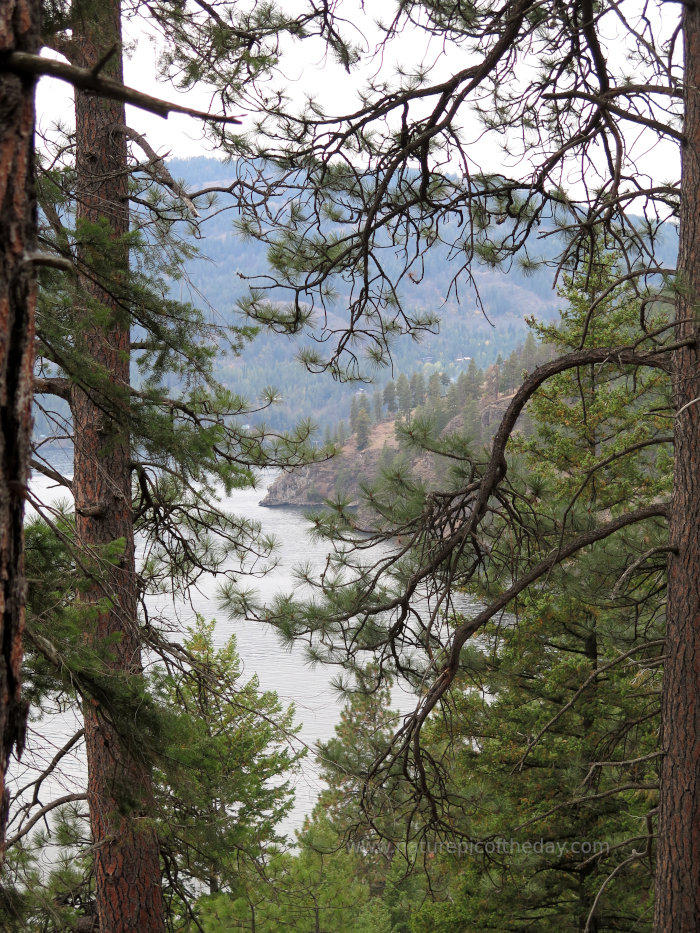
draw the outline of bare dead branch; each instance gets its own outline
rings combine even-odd
[[[8,839],[7,844],[8,849],[24,838],[39,821],[49,813],[59,807],[69,803],[87,800],[88,796],[87,793],[74,793],[65,795],[53,801],[39,809],[27,823],[23,826],[21,830]]]
[[[184,114],[207,122],[225,124],[241,124],[239,117],[222,114],[212,114],[150,96],[110,78],[95,74],[92,69],[83,68],[37,55],[17,51],[13,51],[0,57],[0,70],[28,76],[49,76],[66,82],[84,91],[126,103],[165,118],[171,113]]]

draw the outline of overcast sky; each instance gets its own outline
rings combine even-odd
[[[284,58],[285,83],[293,98],[301,103],[306,93],[314,93],[334,112],[351,111],[357,104],[357,86],[377,67],[376,62],[350,76],[341,67],[324,56],[321,44],[305,41],[290,44]],[[179,101],[193,108],[209,110],[211,100],[205,88],[198,88],[185,94],[178,94],[170,84],[158,83],[156,76],[157,47],[144,28],[143,19],[125,21],[125,79],[127,84],[157,96]],[[129,107],[127,117],[130,126],[147,135],[151,144],[159,153],[179,157],[213,154],[203,138],[200,124],[193,119],[173,114],[166,120]],[[385,74],[394,72],[398,64],[419,63],[436,64],[435,77],[445,76],[466,64],[464,49],[446,47],[434,38],[428,43],[425,32],[415,29],[404,31],[381,61]],[[639,169],[650,173],[656,181],[671,181],[678,177],[678,147],[673,143],[659,144],[655,134],[642,132],[630,123],[629,143],[634,138]],[[72,94],[68,84],[44,77],[40,82],[37,97],[38,127],[45,133],[58,118],[71,126],[73,122]],[[504,157],[495,139],[486,141],[482,138],[473,149],[480,162],[491,170],[502,170],[509,174],[519,174],[513,160]],[[603,22],[603,42],[611,62],[616,60],[621,72],[627,72],[622,41],[614,32],[616,19]],[[351,18],[362,30],[355,35],[369,49],[379,37],[369,15],[361,13],[356,0],[345,0],[344,8],[357,11]],[[372,15],[390,15],[395,8],[394,0],[379,0],[372,5]],[[476,140],[481,135],[477,124],[465,116],[461,122]]]

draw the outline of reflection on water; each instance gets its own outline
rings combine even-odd
[[[282,645],[273,631],[267,626],[246,621],[232,621],[216,610],[216,580],[204,578],[188,602],[174,602],[163,596],[150,600],[149,613],[172,621],[172,629],[181,629],[191,623],[196,612],[208,619],[217,618],[215,637],[218,647],[234,634],[246,677],[257,674],[262,690],[275,690],[283,704],[295,703],[296,721],[303,724],[298,738],[312,750],[316,741],[330,739],[340,715],[340,700],[329,682],[338,669],[309,666],[302,646],[296,645],[289,649]],[[225,508],[244,518],[260,522],[264,533],[274,535],[278,542],[277,563],[273,570],[253,582],[265,599],[294,588],[293,567],[302,561],[320,570],[326,563],[327,543],[312,540],[306,532],[306,524],[301,509],[261,508],[259,504],[273,476],[267,474],[256,489],[237,490],[221,503]],[[27,750],[36,749],[44,766],[78,726],[72,714],[61,714],[32,724]],[[288,832],[300,827],[304,817],[312,808],[320,788],[317,765],[310,751],[296,780],[296,803],[282,828]],[[34,477],[31,489],[44,504],[66,498],[66,491],[43,477]],[[415,697],[396,688],[393,693],[393,706],[405,713],[414,707]],[[71,776],[84,776],[84,765],[79,754],[67,758]],[[22,767],[15,769],[15,776],[27,782],[31,757],[29,753]],[[73,789],[66,785],[51,792],[66,793]],[[461,609],[467,609],[471,602],[463,596]]]

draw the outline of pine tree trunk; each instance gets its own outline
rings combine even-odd
[[[130,372],[130,313],[87,273],[81,283],[87,295],[109,313],[97,321],[93,307],[77,310],[88,356],[109,375],[110,402],[74,385],[71,397],[75,443],[74,476],[77,539],[81,550],[97,568],[95,584],[85,598],[94,603],[109,596],[111,607],[97,613],[87,637],[93,648],[104,650],[109,639],[107,667],[115,671],[115,682],[142,675],[138,625],[128,419]],[[116,732],[95,700],[85,704],[85,736],[88,765],[88,797],[94,849],[97,906],[101,933],[141,933],[164,930],[163,908],[157,835],[147,821],[152,811],[152,788],[149,768]],[[77,224],[108,224],[113,242],[126,235],[129,225],[127,158],[125,136],[119,129],[125,125],[124,105],[76,91]],[[74,3],[73,40],[77,64],[92,68],[113,45],[117,48],[103,69],[105,74],[122,81],[121,44],[121,16],[119,0],[100,1]],[[106,260],[128,275],[128,252],[117,245]],[[99,559],[105,548],[123,541],[123,551],[113,564]],[[87,258],[88,248],[83,245],[81,259]]]
[[[669,542],[679,550],[669,560],[669,584],[662,715],[662,747],[665,753],[662,765],[657,854],[655,933],[696,933],[700,928],[700,448],[700,370],[696,345],[675,352],[674,397],[676,411],[674,488]],[[700,6],[688,3],[684,10],[685,56],[685,142],[682,148],[682,173],[676,338],[700,337],[700,70]]]
[[[27,254],[35,251],[36,225],[33,167],[34,119],[34,81],[0,72],[0,864],[4,856],[7,798],[4,778],[13,747],[21,752],[27,712],[20,693],[21,638],[24,623],[23,530],[24,492],[28,476],[31,417],[34,312],[36,303],[35,282],[31,264],[26,261]],[[39,43],[39,0],[5,0],[0,5],[0,54],[13,50],[37,53]]]

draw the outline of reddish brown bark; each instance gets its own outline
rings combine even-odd
[[[35,248],[36,220],[33,173],[34,81],[0,72],[0,864],[3,860],[7,814],[6,771],[13,748],[21,753],[27,711],[21,697],[20,671],[25,591],[23,572],[23,504],[28,472],[31,419],[31,390],[33,359],[33,335],[36,292],[34,276],[26,255]],[[15,50],[36,53],[39,40],[39,3],[35,0],[8,0],[0,4],[0,53]]]
[[[110,393],[87,392],[74,385],[71,396],[75,445],[73,481],[78,545],[96,569],[96,581],[86,598],[94,603],[108,597],[112,607],[97,613],[87,637],[93,647],[106,651],[106,666],[115,672],[115,683],[141,675],[140,640],[137,623],[137,591],[131,499],[130,444],[128,425],[130,324],[127,310],[88,273],[80,281],[89,297],[108,311],[107,320],[95,320],[95,307],[78,309],[79,330],[96,371],[101,369],[109,375]],[[152,814],[152,791],[149,767],[114,729],[95,700],[85,704],[85,735],[88,766],[88,797],[95,858],[96,899],[101,933],[141,933],[164,930],[158,839],[147,818]],[[117,244],[129,228],[126,136],[117,130],[125,124],[124,104],[76,91],[76,157],[79,236],[81,224],[108,223],[111,242],[107,261],[128,275],[128,253]],[[76,65],[92,68],[113,45],[118,49],[105,66],[105,72],[121,82],[121,16],[119,0],[74,3],[73,44]],[[121,555],[113,564],[103,559],[106,547],[122,541]],[[83,244],[80,253],[81,260],[95,262],[95,250]]]
[[[662,709],[662,747],[665,753],[662,765],[660,807],[658,828],[655,933],[696,933],[700,928],[700,455],[700,370],[697,344],[677,350],[674,362],[674,400],[676,409],[674,489],[670,527],[670,542],[678,551],[670,557],[666,644]],[[684,12],[685,54],[685,142],[682,148],[682,178],[676,331],[678,339],[700,337],[700,91],[700,6],[687,3]]]

